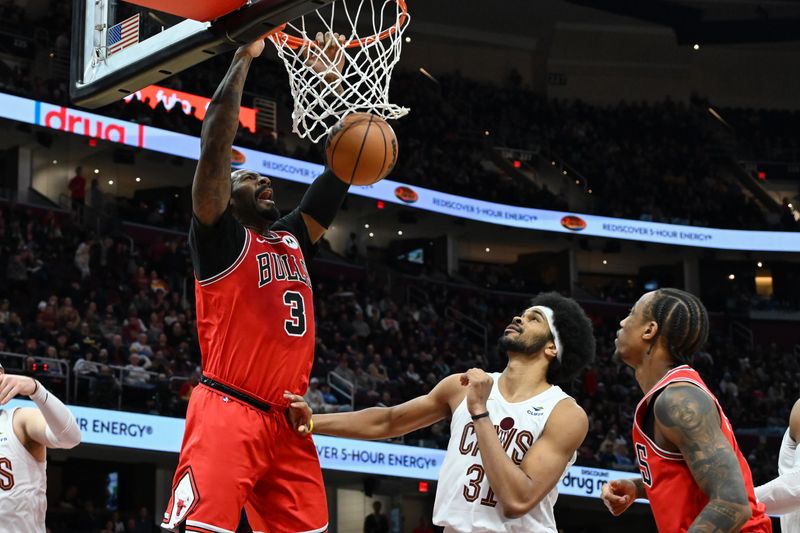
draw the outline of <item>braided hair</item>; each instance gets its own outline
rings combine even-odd
[[[679,364],[686,364],[690,363],[692,356],[704,346],[707,340],[709,332],[709,323],[707,311],[702,302],[695,296],[682,290],[670,288],[656,290],[648,308],[645,311],[646,317],[659,325],[658,330],[653,340],[653,346],[660,335],[664,337],[667,349],[671,357]]]

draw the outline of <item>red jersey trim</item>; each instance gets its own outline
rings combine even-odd
[[[655,453],[660,457],[666,460],[682,462],[684,461],[682,454],[674,452],[670,452],[659,447],[641,428],[635,420],[634,424],[638,431],[648,443]]]
[[[207,286],[220,280],[228,276],[244,261],[252,239],[250,230],[246,229],[246,235],[242,250],[234,263],[221,273],[203,280],[198,280],[199,286]]]

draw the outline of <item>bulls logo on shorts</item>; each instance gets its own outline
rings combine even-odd
[[[180,479],[173,489],[169,510],[165,515],[164,523],[166,527],[173,527],[182,522],[189,513],[196,505],[200,497],[197,490],[196,485],[191,468],[189,468]]]
[[[291,235],[287,235],[283,237],[282,236],[282,240],[285,245],[292,249],[297,249],[299,248],[299,244],[295,237]]]

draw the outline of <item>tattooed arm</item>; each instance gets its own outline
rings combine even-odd
[[[201,151],[192,186],[192,201],[194,215],[202,223],[210,227],[217,222],[228,207],[231,193],[231,149],[239,124],[239,117],[243,88],[251,62],[262,53],[265,45],[262,39],[237,50],[227,73],[215,92],[208,107],[202,126],[201,137]]]
[[[654,410],[657,429],[671,442],[678,447],[701,490],[708,496],[709,502],[694,521],[687,533],[719,533],[738,532],[752,514],[750,509],[741,469],[733,449],[722,432],[720,416],[712,399],[701,389],[692,385],[675,384],[667,387],[656,400]]]

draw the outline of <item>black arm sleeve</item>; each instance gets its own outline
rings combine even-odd
[[[286,231],[292,234],[298,240],[307,265],[315,255],[317,250],[317,245],[311,241],[305,221],[304,222],[300,208],[299,206],[271,225],[270,229],[276,231]]]
[[[302,212],[307,214],[326,229],[330,227],[347,194],[349,185],[341,180],[330,170],[326,169],[323,173],[319,175],[309,187],[301,200],[299,208]]]
[[[204,225],[193,215],[190,225],[189,238],[189,246],[196,276],[198,280],[205,280],[223,272],[236,262],[240,255],[245,242],[246,230],[231,214],[230,210],[226,210],[215,225],[209,226]]]

